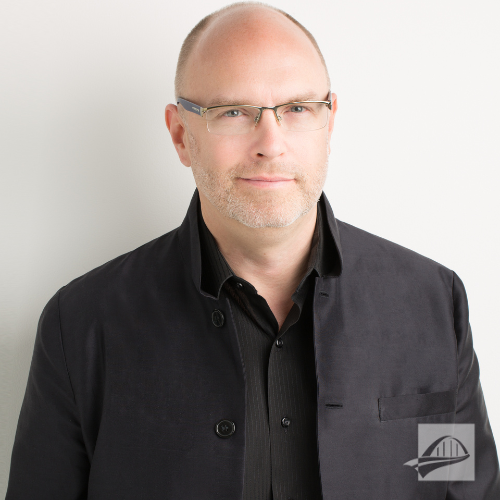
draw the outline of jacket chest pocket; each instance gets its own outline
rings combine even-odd
[[[388,397],[382,397],[378,399],[379,417],[380,421],[384,421],[409,418],[421,417],[454,412],[456,407],[456,390],[451,391],[414,394],[407,394]]]

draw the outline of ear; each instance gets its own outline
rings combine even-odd
[[[334,121],[335,116],[337,109],[337,98],[336,94],[332,93],[331,96],[332,104],[332,108],[330,111],[330,116],[328,126],[329,131],[328,129],[329,138],[330,140],[333,131]]]
[[[165,114],[165,118],[166,124],[171,136],[172,141],[181,162],[184,166],[191,167],[191,162],[188,144],[188,134],[180,115],[177,106],[173,104],[166,105]]]
[[[328,154],[330,154],[330,143],[334,125],[334,120],[337,109],[337,98],[336,94],[332,93],[331,95],[332,103],[332,108],[330,111],[330,115],[328,125]]]

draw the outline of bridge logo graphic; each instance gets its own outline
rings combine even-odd
[[[419,481],[430,481],[443,480],[447,481],[466,480],[474,480],[474,424],[418,424],[418,444],[419,452],[418,457],[407,462],[402,465],[414,468],[417,472]]]

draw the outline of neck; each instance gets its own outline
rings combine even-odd
[[[258,291],[281,290],[283,294],[290,297],[306,272],[317,215],[317,204],[306,214],[302,216],[289,226],[278,228],[250,228],[233,219],[222,216],[200,192],[201,211],[206,225],[214,237],[221,252],[236,275],[252,283]]]

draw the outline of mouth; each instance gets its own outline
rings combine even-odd
[[[277,188],[290,185],[294,180],[293,178],[277,177],[270,177],[256,176],[258,177],[246,178],[239,178],[239,180],[243,181],[245,184],[261,188]]]
[[[271,177],[257,176],[259,177],[245,178],[242,179],[246,180],[253,180],[258,181],[271,182],[286,181],[293,180],[293,178],[277,177]]]

